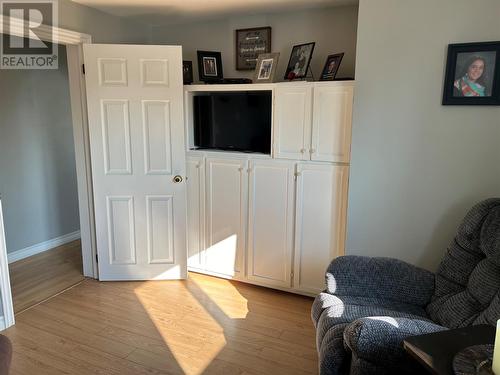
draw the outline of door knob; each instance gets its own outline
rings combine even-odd
[[[181,183],[183,180],[182,176],[178,175],[177,175],[173,177],[173,182],[176,183]]]

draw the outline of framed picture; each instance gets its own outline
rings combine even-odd
[[[217,81],[222,80],[223,76],[221,54],[220,52],[204,51],[197,51],[198,61],[199,79],[204,82]]]
[[[442,105],[500,105],[500,42],[480,42],[476,43],[452,44],[448,45],[448,52],[443,94]]]
[[[267,54],[260,54],[258,57],[255,70],[253,82],[256,83],[268,83],[273,82],[279,58],[279,53],[271,53]]]
[[[345,53],[340,53],[336,54],[333,54],[328,56],[321,74],[320,81],[327,81],[334,80],[335,78],[343,57]]]
[[[261,54],[270,53],[271,51],[271,27],[257,27],[259,28],[238,29],[235,36],[236,44],[236,70],[251,70],[255,69],[258,56]]]
[[[315,42],[309,43],[293,46],[292,50],[284,78],[286,80],[290,80],[304,78],[307,74],[307,73],[312,56],[315,44]]]
[[[183,84],[185,85],[193,83],[193,72],[192,61],[183,61]]]

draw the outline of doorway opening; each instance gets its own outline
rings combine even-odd
[[[0,191],[2,199],[6,243],[14,308],[14,312],[18,313],[84,280],[82,259],[77,178],[66,47],[59,44],[58,70],[0,70]]]

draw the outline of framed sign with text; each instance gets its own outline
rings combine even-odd
[[[257,60],[259,55],[271,52],[271,27],[257,27],[259,28],[240,29],[236,30],[236,70],[255,70]]]

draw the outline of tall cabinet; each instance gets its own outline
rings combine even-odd
[[[271,155],[246,154],[215,152],[188,151],[188,239],[189,269],[195,271],[299,293],[313,295],[324,289],[324,271],[332,259],[344,254],[350,150],[352,107],[354,82],[328,82],[306,83],[301,82],[265,85],[273,90],[273,127]],[[259,85],[237,85],[230,90],[259,89]],[[186,98],[198,90],[209,90],[204,87],[189,87]],[[228,90],[225,86],[214,90]]]

